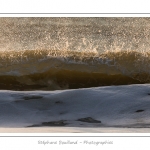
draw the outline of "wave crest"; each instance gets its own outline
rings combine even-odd
[[[0,79],[7,78],[11,79],[12,84],[15,80],[15,84],[41,86],[50,85],[56,87],[66,88],[70,88],[72,84],[76,85],[71,87],[76,87],[79,85],[78,87],[87,87],[105,85],[117,85],[121,84],[144,83],[150,83],[150,53],[146,52],[142,53],[134,51],[107,52],[103,53],[91,52],[65,51],[43,50],[26,50],[24,51],[6,51],[0,52]],[[90,84],[84,84],[88,81],[90,80]],[[83,79],[86,79],[83,83]],[[95,84],[91,84],[92,82]]]

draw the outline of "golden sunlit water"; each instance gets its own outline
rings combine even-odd
[[[0,18],[0,38],[1,36],[0,45],[0,89],[25,90],[31,90],[35,89],[50,90],[78,88],[111,85],[133,84],[140,83],[150,83],[150,62],[150,39],[150,18],[105,18],[101,17],[91,18],[67,18],[61,17],[63,18]]]

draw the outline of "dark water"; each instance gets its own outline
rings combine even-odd
[[[10,51],[2,52],[0,59],[1,64],[0,69],[0,89],[23,90],[50,90],[63,89],[82,88],[100,86],[129,84],[150,83],[150,75],[149,77],[150,68],[149,63],[150,55],[148,52],[146,56],[141,53],[137,52],[114,52],[100,53],[102,54],[91,52],[61,51],[42,50],[27,50],[23,51]]]
[[[150,83],[150,49],[149,51],[150,43],[150,18],[0,18],[0,89],[21,90],[51,90],[66,89],[81,88],[110,85],[113,85]]]

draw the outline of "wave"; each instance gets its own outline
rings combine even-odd
[[[46,50],[26,50],[22,51],[0,51],[0,89],[23,90],[54,90],[61,89],[82,88],[99,86],[110,85],[134,84],[145,83],[150,83],[150,53],[146,52],[144,53],[133,51],[106,52],[102,53],[95,52],[91,51],[91,52],[84,51],[82,52],[78,51],[74,51]]]

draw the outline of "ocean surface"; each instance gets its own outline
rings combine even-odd
[[[19,18],[0,18],[0,90],[17,90],[21,91],[28,90],[56,90],[73,89],[93,87],[115,85],[122,85],[137,84],[150,83],[150,18],[105,18],[101,17],[93,18],[88,17],[86,18],[79,17],[71,18],[60,17],[52,18]]]

